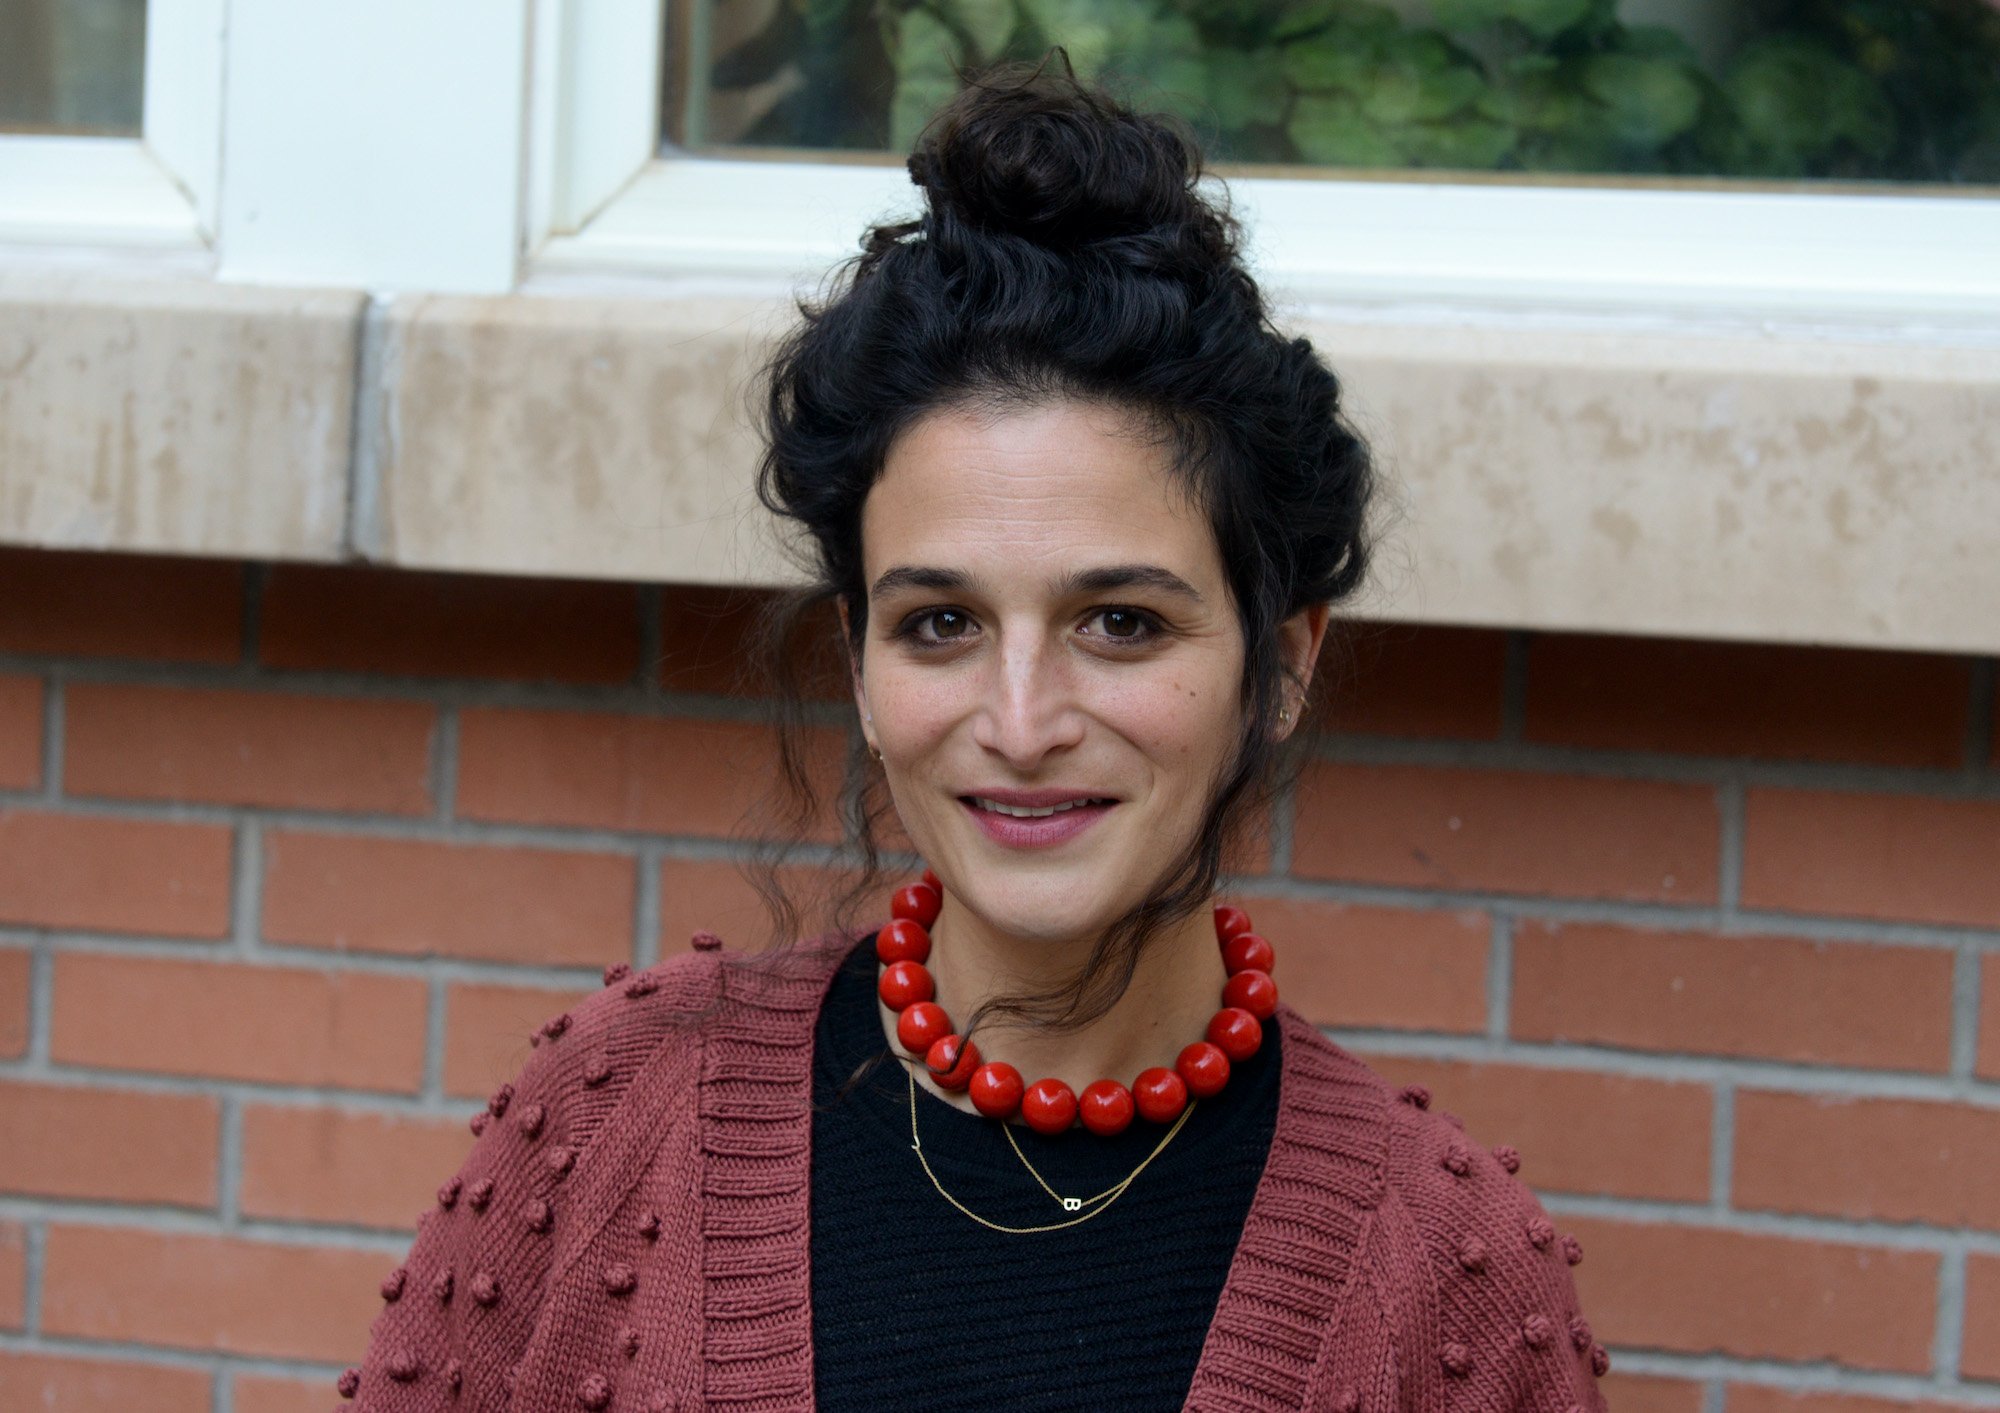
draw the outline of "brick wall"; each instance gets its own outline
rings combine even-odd
[[[471,1143],[464,1119],[526,1057],[528,1032],[620,958],[644,965],[703,925],[748,942],[758,914],[735,879],[729,833],[767,757],[752,704],[727,692],[743,615],[719,592],[0,550],[0,1408],[324,1411],[336,1370],[354,1359],[415,1216]],[[1363,633],[1320,760],[1272,822],[1269,870],[1241,888],[1277,945],[1286,996],[1396,1082],[1422,1081],[1483,1140],[1517,1145],[1525,1179],[1587,1253],[1574,1275],[1614,1365],[1606,1391],[1621,1413],[1874,1413],[1893,1408],[2000,1407],[2000,787],[1992,662],[1915,655],[1400,628]]]

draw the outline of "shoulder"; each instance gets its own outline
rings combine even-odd
[[[732,1031],[809,1027],[832,971],[849,944],[823,940],[805,943],[778,952],[757,954],[728,950],[709,934],[697,934],[693,946],[638,971],[622,963],[605,968],[602,988],[544,1021],[529,1038],[533,1050],[516,1079],[497,1093],[488,1110],[510,1102],[509,1093],[536,1090],[565,1094],[592,1091],[607,1097],[621,1094],[663,1046],[683,1047],[725,1026]]]
[[[715,1012],[722,989],[720,953],[705,949],[685,952],[638,971],[623,963],[605,968],[602,988],[543,1020],[528,1036],[530,1051],[512,1078],[499,1086],[468,1124],[477,1140],[460,1175],[439,1192],[439,1206],[449,1213],[458,1187],[477,1195],[499,1186],[551,1198],[555,1193],[541,1191],[542,1183],[559,1182],[569,1191],[577,1187],[573,1172],[649,1062],[674,1037],[700,1027]]]
[[[700,1021],[713,1010],[721,989],[722,953],[713,949],[686,950],[640,971],[622,963],[605,968],[602,988],[543,1020],[529,1036],[531,1051],[515,1079],[502,1086],[488,1107],[495,1118],[512,1095],[535,1091],[565,1093],[580,1088],[597,1089],[621,1084],[643,1062],[652,1045]]]
[[[712,1036],[783,1042],[810,1030],[826,980],[844,951],[815,942],[766,956],[731,954],[701,942],[640,971],[620,964],[606,969],[602,988],[545,1020],[532,1032],[529,1056],[469,1121],[476,1139],[457,1171],[446,1178],[418,1223],[408,1255],[382,1282],[383,1308],[371,1326],[367,1358],[339,1380],[342,1393],[384,1410],[498,1406],[540,1314],[552,1271],[602,1224],[602,1216],[642,1167],[645,1153],[676,1116],[694,1112],[696,1084],[647,1081],[674,1067],[697,1063]]]
[[[1485,1409],[1546,1408],[1552,1413],[1579,1413],[1604,1407],[1595,1384],[1610,1362],[1582,1313],[1570,1268],[1582,1259],[1582,1246],[1573,1235],[1560,1232],[1533,1191],[1516,1176],[1521,1157],[1509,1144],[1482,1145],[1469,1137],[1458,1117],[1435,1106],[1424,1085],[1406,1085],[1395,1091],[1390,1107],[1385,1205],[1405,1221],[1427,1271],[1385,1272],[1387,1280],[1425,1278],[1436,1291],[1437,1360],[1449,1406]]]

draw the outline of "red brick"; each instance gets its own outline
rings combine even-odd
[[[237,1372],[233,1381],[233,1413],[328,1413],[328,1397],[337,1397],[334,1379],[330,1377],[308,1380]]]
[[[756,950],[768,940],[768,921],[756,894],[735,864],[721,861],[668,859],[661,861],[660,950],[663,957],[687,948],[693,932],[705,930],[719,935],[734,949]]]
[[[25,1322],[25,1292],[26,1272],[24,1227],[15,1223],[0,1222],[0,1328],[21,1329]]]
[[[1991,928],[2000,925],[2000,801],[1931,798],[1924,796],[1753,788],[1747,795],[1742,900],[1746,907]]]
[[[1331,735],[1384,735],[1402,737],[1494,740],[1500,736],[1507,635],[1500,631],[1353,621],[1339,629],[1322,656],[1318,674],[1326,688],[1321,708],[1314,715],[1314,723]]]
[[[639,667],[637,589],[613,583],[453,574],[355,566],[288,564],[273,568],[263,595],[259,659],[269,667],[380,673],[386,675],[617,684],[633,681]]]
[[[0,675],[0,789],[31,790],[39,787],[42,779],[43,687],[40,679],[15,675]]]
[[[413,1233],[418,1214],[431,1204],[437,1186],[459,1168],[474,1141],[462,1117],[428,1118],[350,1112],[332,1108],[250,1105],[244,1111],[241,1209],[249,1216],[394,1228]]]
[[[14,1350],[0,1351],[0,1407],[17,1410],[44,1409],[73,1413],[129,1413],[138,1408],[150,1413],[208,1413],[212,1405],[211,1379],[205,1372],[130,1362],[108,1362]]]
[[[210,802],[261,807],[420,813],[433,808],[426,775],[435,710],[426,704],[270,692],[78,683],[66,692],[64,787],[70,794]]]
[[[1511,1033],[1520,1039],[1598,1043],[1645,1050],[1750,1056],[1785,1060],[1942,1072],[1949,1064],[1953,956],[1946,948],[1891,947],[1768,936],[1719,936],[1649,931],[1606,924],[1523,922],[1515,937]]]
[[[12,1193],[115,1202],[156,1203],[196,1207],[213,1206],[217,1189],[219,1110],[216,1100],[207,1096],[153,1094],[71,1085],[0,1081],[0,1189]]]
[[[1861,651],[1767,644],[1557,634],[1532,637],[1524,733],[1532,741],[1596,748],[1947,769],[1962,765],[1971,687],[1971,663],[1962,657],[1889,651]]]
[[[687,948],[693,932],[705,930],[719,935],[733,950],[754,951],[764,947],[770,938],[768,917],[754,889],[733,862],[669,859],[661,861],[660,950],[663,957]],[[829,930],[827,908],[832,892],[846,888],[847,873],[799,866],[786,870],[786,878],[802,908],[809,937]],[[854,911],[854,926],[868,928],[887,920],[888,894],[905,879],[893,873],[872,899],[865,899]]]
[[[497,708],[467,710],[461,714],[456,811],[465,818],[720,837],[766,833],[750,815],[777,776],[776,738],[763,726],[740,722]],[[844,744],[842,732],[819,729],[810,737],[821,800],[831,803],[839,792]],[[839,837],[829,809],[814,836],[823,839]]]
[[[1733,1206],[1843,1217],[2000,1229],[2000,1110],[1955,1103],[1783,1093],[1745,1090],[1737,1095]]]
[[[377,1253],[138,1229],[53,1224],[46,1235],[42,1329],[45,1334],[265,1357],[343,1361],[365,1348],[369,1324],[380,1308],[379,1283],[395,1261]]]
[[[1615,1368],[1604,1377],[1599,1386],[1609,1408],[1615,1408],[1620,1413],[1702,1413],[1704,1406],[1704,1385],[1692,1380],[1627,1373]]]
[[[1484,1144],[1510,1144],[1522,1155],[1519,1178],[1533,1189],[1703,1203],[1708,1199],[1712,1094],[1706,1085],[1592,1072],[1495,1063],[1479,1064],[1367,1052],[1357,1050],[1372,1068],[1395,1084],[1420,1083],[1434,1091],[1433,1105],[1463,1117],[1468,1131]]]
[[[239,661],[242,641],[242,570],[236,563],[167,556],[0,548],[0,651],[38,655],[104,657],[219,664]]]
[[[227,827],[0,809],[0,921],[32,926],[219,939],[229,932],[231,832]]]
[[[1323,763],[1310,767],[1301,783],[1294,836],[1293,872],[1305,876],[1404,886],[1673,902],[1707,902],[1716,897],[1720,822],[1713,791],[1706,786],[1518,771]]]
[[[1960,1373],[1969,1378],[2000,1380],[2000,1257],[1973,1252],[1967,1259],[1965,1312],[1961,1340],[1962,1355]]]
[[[1911,1401],[1826,1392],[1792,1390],[1745,1384],[1729,1384],[1727,1395],[1727,1413],[1954,1413],[1963,1413],[1967,1406],[1961,1402]],[[1619,1413],[1627,1413],[1621,1403]]]
[[[59,1063],[271,1083],[414,1092],[421,1080],[425,1032],[425,984],[409,978],[223,963],[71,953],[56,958],[52,1058]]]
[[[14,1059],[26,1056],[30,1029],[30,996],[32,955],[24,949],[0,949],[0,1059]]]
[[[1555,1224],[1580,1239],[1586,1258],[1574,1271],[1581,1305],[1601,1343],[1662,1351],[1802,1362],[1826,1361],[1849,1367],[1927,1374],[1935,1322],[1939,1256],[1935,1252],[1781,1237],[1665,1221],[1631,1223],[1571,1215]]]
[[[630,857],[601,853],[274,830],[265,835],[264,938],[273,943],[412,955],[440,955],[535,964],[597,964],[631,954],[635,869]]]
[[[1246,815],[1244,828],[1234,841],[1226,847],[1220,870],[1225,878],[1251,878],[1269,875],[1272,870],[1272,819],[1270,810],[1261,807],[1254,813]],[[900,827],[900,820],[892,810],[878,845],[883,850],[906,850],[917,852]]]
[[[1485,985],[1491,923],[1486,914],[1467,910],[1413,910],[1231,894],[1275,948],[1282,995],[1301,1014],[1321,1025],[1471,1033],[1482,1031],[1486,1023]]]
[[[454,984],[447,987],[443,1084],[447,1094],[484,1099],[502,1083],[515,1078],[531,1053],[530,1036],[545,1021],[599,988],[554,989],[484,984]]]
[[[2000,953],[1987,952],[1981,959],[1982,991],[1978,1026],[1977,1073],[1984,1078],[2000,1078]]]
[[[658,663],[659,681],[666,690],[698,694],[766,696],[777,686],[766,674],[757,643],[759,618],[774,596],[772,592],[709,586],[671,586],[663,594],[661,655]],[[825,605],[809,613],[794,634],[788,658],[800,673],[802,693],[811,700],[851,701],[851,690],[835,612]]]

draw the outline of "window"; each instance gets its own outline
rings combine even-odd
[[[680,63],[669,62],[663,138],[679,150],[774,149],[906,151],[929,114],[958,88],[960,67],[1037,57],[1062,42],[1081,77],[1135,81],[1144,97],[1189,117],[1221,162],[1331,167],[1732,179],[1989,183],[2000,181],[2000,8],[1980,0],[1446,0],[990,0],[893,0],[867,7],[844,0],[676,0]]]
[[[214,220],[219,158],[224,0],[0,0],[0,241],[12,245],[53,248],[67,255],[82,249],[131,251],[205,261]]]
[[[1252,268],[1282,306],[1388,317],[1846,330],[1866,336],[1987,338],[2000,312],[2000,206],[2000,158],[2000,8],[1986,0],[1261,0],[621,0],[548,0],[563,20],[539,35],[534,191],[526,234],[529,283],[603,277],[808,284],[850,253],[865,225],[916,209],[898,148],[954,86],[951,58],[1032,51],[1051,36],[1093,65],[1183,103],[1217,154],[1249,233]],[[1868,17],[1909,30],[1886,46],[1854,40],[1854,22]],[[1822,82],[1834,72],[1871,73],[1871,97]]]
[[[144,0],[0,0],[0,131],[138,136],[141,124],[145,21]]]

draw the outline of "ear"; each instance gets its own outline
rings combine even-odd
[[[1279,707],[1290,714],[1277,723],[1277,735],[1280,740],[1286,739],[1300,723],[1312,678],[1330,619],[1331,604],[1315,603],[1300,609],[1279,625],[1280,651],[1284,672]]]
[[[871,751],[879,749],[872,727],[872,714],[868,704],[862,672],[861,655],[855,652],[847,601],[844,596],[836,600],[843,650],[849,665],[851,686],[865,741]]]

